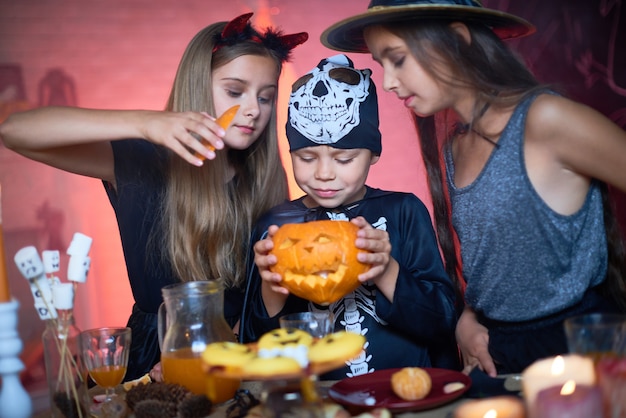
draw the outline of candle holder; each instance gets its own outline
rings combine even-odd
[[[2,381],[2,385],[0,391],[0,418],[26,418],[32,416],[32,403],[30,397],[22,385],[20,379],[19,374],[24,368],[24,363],[19,359],[19,354],[22,350],[23,344],[18,334],[17,329],[18,318],[17,315],[19,304],[14,298],[11,302],[0,303],[0,376]]]

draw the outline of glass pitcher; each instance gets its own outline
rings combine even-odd
[[[240,384],[239,380],[213,376],[203,370],[201,355],[209,343],[221,341],[235,341],[234,334],[223,316],[224,290],[222,279],[187,282],[167,286],[162,289],[164,302],[159,309],[158,322],[159,340],[161,348],[161,363],[164,382],[180,384],[196,394],[204,394],[214,403],[221,403],[232,398]]]

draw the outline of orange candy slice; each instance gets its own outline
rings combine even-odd
[[[231,123],[234,117],[239,109],[240,105],[235,105],[224,112],[221,116],[216,119],[216,121],[223,129],[227,129]],[[201,155],[195,152],[195,156],[203,160],[206,159]],[[216,149],[211,145],[207,143],[207,147],[212,151]],[[198,136],[193,135],[203,142],[206,142]]]

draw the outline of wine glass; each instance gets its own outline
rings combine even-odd
[[[91,378],[98,385],[105,389],[105,396],[104,403],[110,402],[115,396],[115,387],[122,382],[125,376],[127,368],[131,341],[131,329],[127,327],[104,327],[83,331],[80,335],[80,340],[83,360]]]
[[[296,328],[307,332],[313,336],[316,339],[322,338],[331,332],[333,325],[332,316],[328,311],[318,312],[307,311],[289,314],[279,317],[279,323],[281,328]]]
[[[279,319],[279,324],[281,328],[293,328],[302,330],[310,334],[316,339],[322,338],[331,333],[334,325],[333,316],[329,311],[307,311],[283,315]],[[296,383],[291,381],[292,385],[299,386],[300,393],[302,397],[302,401],[306,406],[308,403],[308,413],[313,414],[317,414],[321,411],[315,406],[320,403],[327,394],[320,394],[320,388],[318,384],[318,376],[310,371]],[[278,404],[285,403],[284,399],[279,399]],[[276,408],[275,404],[271,406]],[[284,388],[288,388],[287,384]]]

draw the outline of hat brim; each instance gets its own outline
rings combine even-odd
[[[409,22],[430,19],[439,19],[465,21],[482,23],[490,27],[502,39],[510,39],[532,34],[536,28],[526,20],[511,14],[495,10],[480,7],[448,5],[444,6],[438,5],[422,5],[393,6],[369,9],[364,13],[347,18],[334,24],[324,31],[321,36],[321,43],[331,49],[346,52],[355,52],[364,53],[369,52],[363,37],[363,31],[365,27],[376,24],[387,24],[397,22]]]

